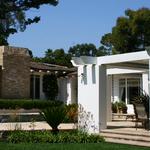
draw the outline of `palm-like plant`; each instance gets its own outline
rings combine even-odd
[[[148,94],[142,89],[140,89],[140,94],[132,99],[132,103],[143,104],[145,108],[147,115],[148,117],[149,115],[149,100],[150,98]]]
[[[54,106],[56,107],[51,107],[47,108],[44,110],[43,111],[41,114],[49,125],[52,127],[52,132],[54,133],[58,133],[59,129],[58,128],[59,124],[62,123],[66,115],[66,111],[64,106]]]

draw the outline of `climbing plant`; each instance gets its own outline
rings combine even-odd
[[[43,91],[45,94],[47,99],[51,100],[55,100],[57,95],[58,95],[58,89],[57,78],[55,74],[50,74],[52,75],[44,75],[43,78]]]

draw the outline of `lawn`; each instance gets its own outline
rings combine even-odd
[[[119,144],[106,143],[104,142],[105,143],[93,144],[43,144],[39,143],[35,144],[18,144],[4,143],[0,143],[0,150],[34,150],[32,149],[37,150],[149,150],[150,148],[146,147],[140,147],[127,145]]]

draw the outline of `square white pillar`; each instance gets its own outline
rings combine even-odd
[[[105,65],[101,65],[100,67],[99,65],[99,130],[106,129],[107,125],[106,126],[107,118],[107,101],[106,97],[107,99],[106,94],[107,83],[106,80],[107,82],[106,71],[106,67]]]
[[[148,72],[144,72],[146,73],[142,73],[142,88],[148,95]]]
[[[148,115],[149,119],[149,131],[150,129],[150,58],[149,61],[149,65],[148,78],[148,89],[149,101],[149,117]]]

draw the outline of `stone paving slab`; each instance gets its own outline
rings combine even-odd
[[[51,130],[51,128],[47,123],[43,121],[44,122],[21,122],[5,123],[0,123],[0,131],[4,131],[15,130],[19,129],[24,130],[34,130],[32,129],[37,130]],[[67,123],[69,124],[60,124],[58,128],[62,130],[69,130],[76,129],[76,125],[72,123]]]

